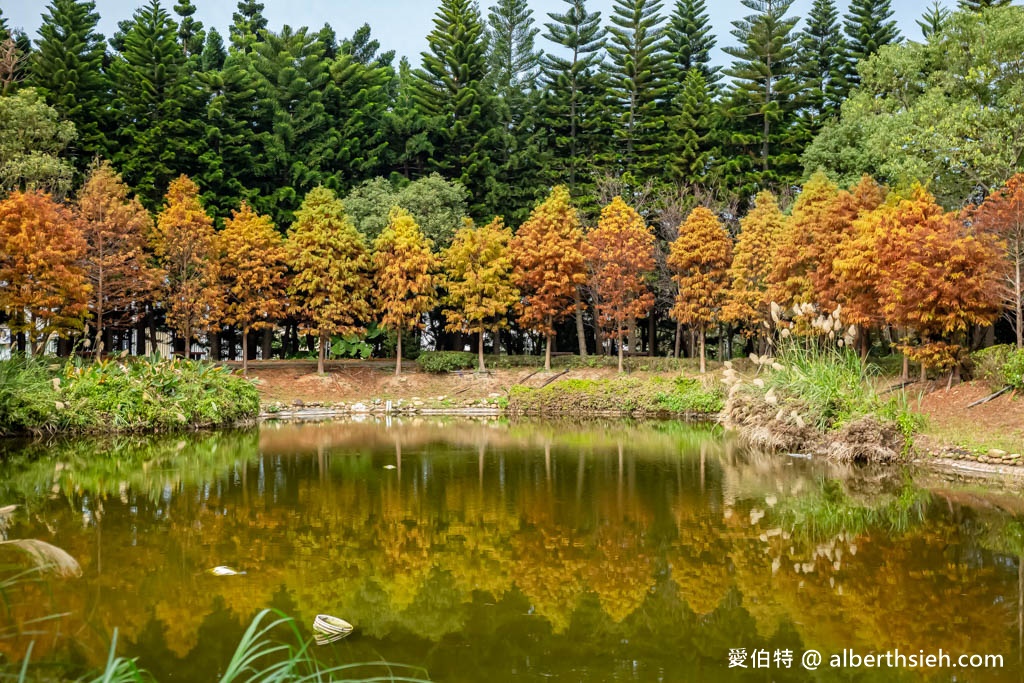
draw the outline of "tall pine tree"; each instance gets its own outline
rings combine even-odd
[[[686,185],[703,185],[707,183],[714,149],[714,108],[713,93],[700,68],[694,67],[689,70],[684,78],[682,90],[673,100],[672,107],[675,112],[668,120],[665,141],[669,152],[666,169],[674,183]]]
[[[845,77],[843,71],[844,42],[839,23],[839,14],[834,0],[815,0],[807,19],[807,26],[799,35],[800,61],[800,77],[805,88],[803,114],[808,136],[812,137],[818,133],[826,120],[837,115],[842,101]]]
[[[601,13],[587,11],[585,0],[562,0],[569,6],[565,13],[549,13],[550,22],[546,23],[544,37],[556,46],[556,51],[545,54],[543,64],[545,96],[542,106],[544,119],[548,132],[547,145],[551,152],[545,163],[551,185],[566,184],[583,206],[595,206],[592,172],[602,131],[600,104],[600,94],[603,89],[598,71],[607,32],[601,25]]]
[[[443,176],[460,181],[471,194],[471,214],[478,216],[491,215],[498,210],[493,197],[496,169],[495,160],[505,132],[501,129],[496,99],[487,85],[487,47],[484,26],[476,3],[471,0],[443,0],[434,18],[434,28],[428,36],[429,51],[422,53],[422,67],[416,71],[413,96],[415,104],[422,114],[433,153],[427,160],[428,169],[440,172]]]
[[[205,40],[205,33],[202,22],[192,18],[196,11],[196,7],[191,0],[181,0],[173,6],[175,13],[181,18],[178,24],[178,39],[187,58],[197,56],[202,52]]]
[[[620,173],[630,173],[640,181],[660,175],[662,164],[661,144],[665,131],[665,121],[668,55],[665,42],[661,2],[654,0],[615,0],[610,18],[608,53],[610,78],[608,97],[614,134],[613,169]]]
[[[941,5],[938,0],[935,0],[916,23],[921,29],[923,37],[928,40],[941,31],[952,12]]]
[[[799,176],[797,111],[800,86],[797,78],[798,64],[794,30],[798,17],[786,17],[794,0],[741,0],[754,13],[733,22],[733,33],[739,44],[724,51],[735,59],[726,73],[733,78],[733,86],[724,104],[726,118],[724,124],[730,130],[729,153],[725,168],[727,184],[743,194],[752,194],[758,190],[791,183]]]
[[[711,86],[716,86],[720,79],[719,67],[711,65],[711,52],[716,44],[716,38],[712,31],[706,5],[706,0],[677,0],[666,31],[668,48],[672,59],[673,79],[681,86],[690,69],[696,68],[700,70],[706,83]]]
[[[36,50],[31,57],[29,84],[39,90],[61,117],[74,123],[77,131],[77,165],[81,171],[95,155],[105,155],[107,151],[107,135],[110,125],[106,100],[108,96],[109,82],[103,69],[105,50],[105,40],[96,30],[99,17],[92,0],[53,0],[44,13]]]
[[[251,52],[254,44],[262,39],[261,32],[267,28],[268,23],[263,13],[264,4],[255,0],[238,0],[237,11],[232,14],[232,23],[229,34],[231,45],[234,49],[243,52]]]
[[[844,99],[849,90],[859,85],[860,79],[857,69],[858,63],[872,56],[883,46],[899,42],[901,38],[896,22],[892,19],[893,13],[890,0],[851,0],[849,7],[843,21],[846,35],[846,54]]]

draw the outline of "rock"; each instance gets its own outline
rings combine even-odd
[[[300,399],[297,399],[293,400],[292,405],[300,408],[305,406],[305,402]]]
[[[414,406],[419,407],[424,405],[424,402],[420,400],[413,400],[413,402],[412,402]]]
[[[1019,453],[1013,453],[1008,456],[1010,459],[1017,460],[1021,458],[1021,454]]]
[[[991,458],[999,458],[1004,457],[1008,454],[1006,451],[998,449],[990,449],[986,454]]]
[[[362,402],[359,402],[352,405],[350,409],[352,413],[370,413],[370,408]]]

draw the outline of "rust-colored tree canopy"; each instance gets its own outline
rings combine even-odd
[[[165,197],[164,206],[158,216],[153,248],[160,268],[160,287],[168,325],[185,339],[186,353],[195,333],[213,329],[220,317],[223,297],[219,287],[217,249],[212,219],[200,203],[198,187],[188,176],[183,175],[171,182]]]
[[[618,340],[621,371],[622,337],[627,334],[630,322],[645,315],[654,303],[654,297],[645,279],[655,270],[654,235],[641,216],[618,196],[602,210],[597,227],[588,234],[584,246],[584,253],[590,270],[590,285],[597,301],[599,324]]]
[[[396,356],[396,374],[401,374],[402,332],[422,328],[423,318],[437,303],[436,273],[439,267],[439,260],[432,250],[432,243],[422,232],[412,215],[403,209],[396,207],[391,210],[388,225],[375,240],[373,260],[375,285],[374,298],[383,325],[396,332],[397,345]]]
[[[25,334],[30,341],[33,355],[41,354],[52,335],[65,335],[82,329],[88,310],[88,304],[91,288],[81,268],[81,260],[86,250],[86,244],[71,212],[53,200],[50,195],[37,191],[14,191],[0,202],[0,286],[0,309],[9,319],[8,325],[13,332]]]
[[[288,233],[287,247],[288,261],[294,276],[288,290],[303,320],[303,329],[320,337],[320,369],[321,374],[330,336],[362,333],[373,316],[369,301],[372,286],[370,257],[363,238],[345,213],[343,204],[329,188],[317,187],[308,193]]]
[[[136,197],[130,197],[128,187],[107,161],[92,167],[75,204],[79,226],[87,247],[81,264],[91,287],[89,307],[95,332],[95,355],[102,353],[103,328],[133,322],[144,313],[144,304],[150,299],[157,284],[158,273],[151,267],[148,246],[153,229],[152,218]]]
[[[1015,331],[1017,348],[1024,348],[1024,174],[1016,174],[1001,187],[993,191],[977,209],[970,213],[970,218],[978,232],[993,235],[1002,241],[1005,247],[1005,257],[999,265],[1003,281],[1001,292]]]
[[[814,275],[823,255],[820,247],[824,233],[835,230],[833,211],[838,188],[821,172],[814,175],[804,186],[779,237],[772,270],[769,280],[769,298],[785,308],[796,304],[815,303],[817,299],[814,284]]]
[[[257,214],[247,202],[243,202],[240,209],[224,222],[224,228],[217,236],[220,258],[219,271],[222,291],[224,296],[223,321],[242,330],[243,368],[247,370],[248,352],[248,331],[273,327],[274,321],[283,317],[286,310],[286,284],[287,258],[283,240],[269,216]]]
[[[728,275],[730,283],[721,314],[724,321],[741,325],[748,338],[763,332],[762,323],[769,321],[769,306],[771,301],[768,291],[768,281],[773,269],[776,242],[784,224],[784,217],[773,194],[767,191],[763,191],[757,195],[753,209],[740,222],[740,230],[734,250],[734,256]]]

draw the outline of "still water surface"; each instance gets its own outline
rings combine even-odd
[[[385,660],[418,665],[440,682],[809,680],[799,664],[802,651],[885,651],[1001,654],[1003,669],[935,672],[819,670],[814,680],[1020,680],[1021,564],[1024,542],[1019,495],[905,473],[835,469],[807,460],[746,453],[713,428],[679,425],[408,422],[268,424],[258,430],[186,437],[7,446],[0,468],[0,505],[20,506],[0,530],[6,538],[38,538],[64,548],[82,564],[82,577],[35,582],[10,590],[11,605],[0,610],[0,658],[17,661],[34,639],[34,660],[53,662],[67,676],[102,667],[113,630],[118,628],[120,651],[167,681],[211,681],[223,669],[251,618],[270,606],[295,616],[307,631],[317,613],[337,614],[358,627],[353,637],[318,652],[329,663]],[[793,668],[742,672],[728,667],[730,649],[794,651]],[[0,547],[0,563],[11,572],[18,554]],[[227,565],[245,574],[216,578],[208,569]],[[62,619],[30,627],[31,619],[62,612]],[[12,637],[17,628],[38,633]]]

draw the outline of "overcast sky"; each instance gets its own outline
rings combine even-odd
[[[318,28],[325,23],[330,23],[340,38],[350,35],[363,23],[369,23],[376,38],[380,40],[383,49],[394,49],[398,54],[407,56],[417,65],[419,53],[426,48],[426,36],[432,27],[431,19],[438,4],[435,0],[265,0],[265,13],[273,30],[286,23],[294,27],[306,25]],[[0,5],[11,26],[24,29],[35,38],[45,0],[0,0]],[[731,20],[749,13],[739,0],[710,0],[708,4],[713,26],[719,38],[719,45],[732,43]],[[237,0],[193,0],[198,7],[197,16],[207,27],[216,26],[225,37]],[[118,21],[130,17],[143,0],[95,0],[101,17],[100,30],[108,39],[115,30]],[[920,39],[920,31],[915,22],[932,0],[894,0],[895,16],[904,35],[914,39]],[[562,12],[567,5],[563,0],[529,0],[539,24],[547,20],[547,12]],[[587,6],[607,16],[614,0],[591,0]],[[803,16],[812,4],[812,0],[796,0],[791,10],[794,15]],[[721,65],[728,61],[725,54],[716,49],[715,61]],[[670,0],[664,0],[666,14],[675,3]],[[162,0],[166,8],[172,8],[175,0]],[[493,4],[493,0],[482,0],[480,4],[485,8]],[[953,6],[956,0],[942,0],[942,4]],[[839,0],[840,6],[844,11],[848,0]],[[541,47],[545,47],[548,41],[540,40]]]

